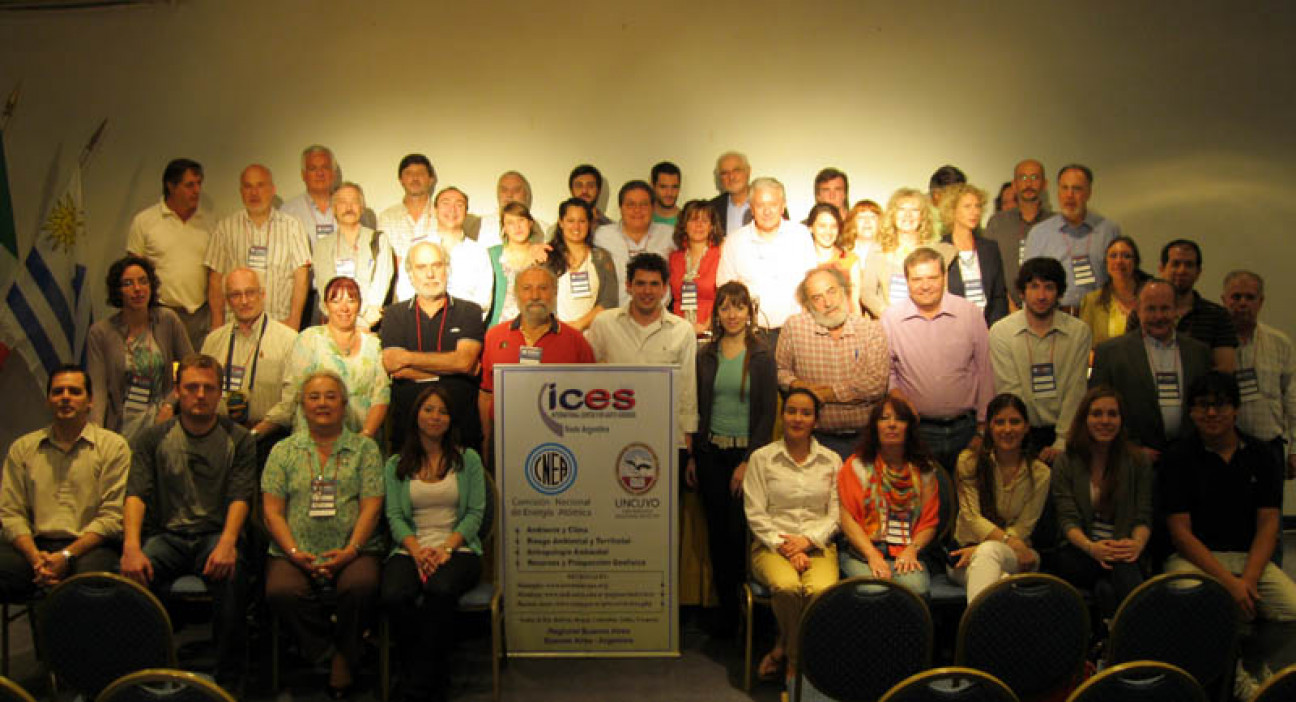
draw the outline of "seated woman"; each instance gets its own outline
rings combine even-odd
[[[316,664],[331,663],[327,691],[334,700],[344,697],[352,686],[352,672],[361,659],[361,635],[367,625],[378,589],[379,561],[385,545],[375,530],[381,515],[384,491],[381,456],[375,442],[346,428],[347,387],[341,377],[329,370],[316,370],[305,377],[300,392],[307,428],[278,443],[271,451],[261,479],[265,522],[273,541],[266,569],[266,596],[268,604],[296,636],[305,659]],[[333,623],[320,603],[319,589],[335,588],[337,604]]]
[[[780,629],[776,645],[760,662],[759,673],[762,679],[774,679],[785,664],[789,681],[795,674],[797,633],[802,613],[813,597],[838,581],[836,549],[831,540],[837,529],[838,503],[835,476],[841,462],[836,453],[820,445],[812,435],[822,403],[805,387],[789,391],[782,410],[783,438],[758,449],[749,456],[743,483],[745,513],[754,538],[751,547],[751,576],[771,589],[773,610]]]
[[[673,239],[676,248],[670,253],[668,261],[670,272],[671,312],[692,324],[697,335],[702,336],[711,329],[712,311],[716,295],[716,276],[720,254],[720,243],[723,236],[715,211],[707,200],[693,200],[685,204],[676,222]]]
[[[1089,390],[1081,401],[1068,434],[1066,452],[1055,460],[1051,486],[1063,539],[1055,563],[1057,574],[1080,588],[1093,588],[1103,616],[1111,617],[1121,601],[1145,579],[1138,560],[1151,535],[1152,513],[1152,472],[1142,452],[1129,441],[1123,426],[1125,408],[1116,390],[1102,385]]]
[[[1008,575],[1039,570],[1039,554],[1031,548],[1030,538],[1048,497],[1050,478],[1049,466],[1022,451],[1029,428],[1026,406],[1016,395],[1000,394],[989,403],[984,437],[979,449],[962,451],[957,466],[957,488],[960,509],[955,528],[955,539],[961,547],[950,554],[958,559],[949,572],[952,580],[966,585],[968,602],[973,601],[981,591]]]
[[[514,201],[506,204],[501,210],[501,226],[503,243],[490,247],[487,252],[494,272],[493,302],[487,324],[488,328],[502,321],[511,321],[518,316],[517,302],[513,287],[517,273],[536,263],[543,263],[543,255],[537,260],[536,253],[543,253],[544,247],[531,244],[532,233],[536,225],[527,205]]]
[[[367,332],[381,320],[383,302],[392,283],[394,272],[394,260],[389,236],[364,226],[360,222],[366,206],[363,192],[359,185],[346,181],[335,191],[332,198],[334,214],[338,224],[338,232],[323,237],[316,242],[312,258],[313,276],[319,299],[319,314],[328,317],[326,285],[338,276],[350,278],[357,282],[362,298],[368,301],[360,310],[357,317],[357,328]]]
[[[326,324],[307,328],[298,335],[287,363],[282,395],[278,404],[267,413],[266,420],[300,432],[307,422],[298,408],[297,393],[305,378],[317,370],[330,370],[343,380],[350,392],[345,419],[347,429],[374,439],[381,430],[390,399],[390,380],[382,365],[380,341],[376,335],[363,332],[356,326],[361,305],[360,290],[355,280],[345,277],[335,277],[325,286],[324,303],[328,320]]]
[[[168,420],[175,409],[169,401],[173,384],[172,368],[177,361],[194,352],[183,323],[174,312],[158,305],[157,292],[159,282],[153,265],[148,259],[131,254],[113,263],[107,274],[108,303],[121,311],[92,325],[86,340],[88,379],[98,394],[91,408],[90,421],[120,434],[129,441],[146,427]]]
[[[449,395],[445,388],[432,383],[419,394],[400,455],[393,455],[386,464],[386,513],[395,547],[384,568],[381,601],[393,622],[401,656],[403,700],[439,699],[449,678],[444,666],[453,638],[453,618],[459,598],[477,584],[482,572],[482,546],[480,537],[487,497],[482,462],[476,451],[459,447],[456,422],[449,409]]]
[[[917,432],[918,418],[906,402],[889,397],[874,407],[855,453],[842,466],[838,476],[841,524],[848,546],[838,557],[844,577],[862,576],[893,580],[924,597],[930,589],[930,577],[919,555],[934,540],[939,522],[939,486],[934,470],[939,468],[921,443]]]
[[[616,308],[619,302],[618,275],[611,257],[606,250],[595,245],[591,228],[594,217],[592,205],[578,198],[571,198],[560,204],[557,230],[546,264],[558,279],[558,319],[582,332],[588,329],[594,318],[603,310]]]

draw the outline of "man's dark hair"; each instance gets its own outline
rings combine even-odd
[[[1166,265],[1169,260],[1169,255],[1171,250],[1178,247],[1184,247],[1192,249],[1196,256],[1198,269],[1202,268],[1203,260],[1202,251],[1199,245],[1194,241],[1186,239],[1176,239],[1169,242],[1162,247],[1160,254],[1160,262],[1162,266]]]
[[[427,170],[431,179],[435,181],[437,178],[436,172],[429,159],[423,154],[414,153],[407,155],[400,160],[398,167],[398,178],[403,171],[408,167],[412,165],[423,165]]]
[[[842,179],[846,193],[846,200],[849,204],[849,180],[846,173],[834,167],[827,167],[818,172],[814,179],[813,185],[816,191],[820,185],[838,178]]]
[[[63,363],[51,373],[47,379],[46,392],[47,397],[52,391],[53,383],[56,377],[62,375],[70,373],[79,373],[83,378],[84,386],[87,396],[93,396],[92,385],[92,381],[88,372],[82,367],[76,364],[68,363]]]
[[[659,176],[665,174],[673,175],[682,178],[681,171],[677,165],[668,161],[662,161],[653,166],[650,172],[650,180],[655,185]]]
[[[1067,170],[1077,170],[1083,173],[1087,180],[1087,184],[1092,186],[1094,179],[1092,170],[1087,166],[1077,163],[1073,163],[1062,166],[1058,171],[1057,176],[1058,180]]]
[[[934,193],[942,188],[955,184],[967,183],[966,175],[957,167],[949,164],[940,167],[933,173],[929,180],[929,193]]]
[[[165,167],[162,179],[163,183],[163,198],[168,197],[171,189],[177,186],[184,178],[186,174],[191,171],[201,178],[205,175],[201,164],[193,160],[185,158],[178,158],[170,161]]]
[[[1193,382],[1188,391],[1186,402],[1186,407],[1192,407],[1199,398],[1212,398],[1225,400],[1230,403],[1232,407],[1237,408],[1241,407],[1240,392],[1234,374],[1212,370]]]
[[[1027,285],[1033,280],[1037,279],[1044,282],[1051,282],[1055,284],[1059,298],[1066,292],[1066,275],[1065,270],[1059,261],[1050,257],[1034,257],[1023,262],[1014,284],[1019,294],[1024,294]]]
[[[669,266],[665,258],[655,253],[639,253],[629,260],[626,266],[626,282],[633,281],[636,271],[657,272],[661,277],[662,282],[668,284],[670,280],[670,273]]]
[[[595,166],[588,164],[580,164],[574,168],[569,175],[568,182],[569,192],[575,180],[575,179],[581,176],[588,175],[594,176],[598,190],[598,194],[601,195],[603,190],[604,180],[602,174]]]
[[[627,194],[635,190],[641,190],[645,192],[649,195],[650,199],[654,199],[654,192],[650,184],[641,180],[632,180],[627,182],[619,189],[617,202],[619,206],[623,203]]]

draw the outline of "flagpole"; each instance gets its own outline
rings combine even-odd
[[[79,167],[84,168],[90,157],[97,147],[100,142],[107,125],[108,119],[106,118],[101,121],[98,127],[92,135],[79,156],[78,163]]]
[[[22,84],[21,79],[11,92],[7,99],[2,113],[0,113],[0,134],[7,130],[8,125],[12,118],[21,92]]]

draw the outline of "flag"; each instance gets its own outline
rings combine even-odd
[[[39,386],[44,387],[50,372],[65,362],[84,363],[86,338],[91,320],[91,306],[85,261],[86,225],[82,202],[81,167],[77,166],[63,191],[53,202],[43,220],[35,241],[5,294],[6,305],[0,316],[0,340],[23,357]]]
[[[0,290],[7,290],[11,287],[17,267],[18,249],[14,215],[7,174],[7,163],[4,148],[3,132],[0,130]],[[11,351],[10,345],[0,338],[0,368],[2,368]]]

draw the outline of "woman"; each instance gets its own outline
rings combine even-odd
[[[701,348],[696,359],[698,391],[699,428],[694,440],[695,458],[687,463],[687,481],[699,491],[706,517],[709,552],[720,609],[719,634],[728,633],[737,622],[739,587],[744,576],[743,554],[747,531],[741,499],[744,478],[751,453],[771,441],[777,401],[777,368],[769,348],[756,334],[756,310],[747,287],[733,280],[719,288],[710,321],[712,341]]]
[[[1059,575],[1081,588],[1092,588],[1100,582],[1105,586],[1095,592],[1103,615],[1110,618],[1120,602],[1144,580],[1139,560],[1151,534],[1152,504],[1152,472],[1142,452],[1128,440],[1123,424],[1125,409],[1117,391],[1101,385],[1089,390],[1081,401],[1069,431],[1066,452],[1055,460],[1052,490],[1063,540],[1054,564]]]
[[[1090,328],[1094,347],[1103,341],[1125,334],[1128,317],[1136,305],[1139,286],[1152,277],[1140,269],[1141,259],[1137,244],[1129,236],[1121,235],[1113,239],[1106,248],[1104,258],[1108,279],[1100,289],[1087,293],[1081,302],[1080,317]]]
[[[962,451],[957,466],[959,511],[954,536],[961,547],[950,554],[958,559],[950,570],[950,579],[966,585],[969,604],[984,589],[1007,575],[1039,570],[1039,554],[1031,548],[1030,539],[1048,497],[1050,474],[1049,466],[1024,452],[1024,440],[1029,430],[1027,410],[1022,400],[1012,394],[1000,394],[989,403],[984,437],[979,448]]]
[[[858,267],[859,260],[853,246],[848,246],[844,243],[842,234],[843,224],[839,211],[832,204],[820,203],[813,206],[803,224],[808,228],[811,234],[818,265],[832,265],[842,271],[847,278],[851,291],[859,290]],[[848,299],[855,299],[853,291]]]
[[[935,472],[936,464],[921,444],[917,431],[918,418],[906,402],[889,397],[873,408],[856,451],[841,468],[838,479],[842,531],[850,547],[839,554],[841,571],[845,577],[864,576],[894,580],[922,597],[930,590],[930,577],[919,555],[934,540],[939,522],[939,487]]]
[[[379,561],[384,544],[375,530],[381,513],[384,493],[381,458],[377,445],[369,438],[355,434],[345,426],[348,391],[342,378],[330,370],[316,370],[305,376],[300,389],[307,428],[278,443],[271,451],[262,476],[263,512],[272,540],[266,574],[266,599],[271,608],[295,634],[305,658],[314,663],[331,665],[327,686],[328,696],[339,700],[347,695],[362,651],[361,636],[366,627],[378,587]],[[318,589],[325,587],[336,589],[334,624],[320,603]]]
[[[385,471],[387,518],[395,546],[383,570],[381,603],[394,623],[401,654],[404,700],[426,700],[442,693],[448,677],[444,666],[453,638],[453,618],[459,598],[478,583],[482,569],[482,546],[479,532],[483,525],[487,496],[481,459],[475,450],[460,448],[455,418],[451,414],[448,390],[432,383],[419,394],[401,452],[388,460]]]
[[[334,192],[332,202],[339,231],[321,238],[316,244],[312,262],[314,279],[320,302],[320,311],[327,320],[328,312],[324,286],[336,277],[346,277],[356,281],[363,298],[368,301],[359,311],[356,324],[358,329],[369,332],[381,319],[383,303],[393,280],[394,262],[389,237],[359,224],[365,209],[363,190],[355,183],[345,182]]]
[[[920,246],[935,246],[939,243],[930,214],[931,208],[925,194],[913,188],[901,188],[892,195],[884,212],[876,246],[866,259],[861,281],[860,302],[869,314],[879,318],[888,306],[909,297],[905,280],[903,262],[907,255]],[[947,264],[950,256],[943,249]]]
[[[300,431],[307,422],[297,407],[297,391],[303,379],[316,370],[328,369],[343,379],[352,394],[346,409],[345,423],[348,429],[373,439],[381,431],[390,398],[390,380],[382,365],[380,341],[376,335],[361,332],[357,327],[357,315],[361,305],[360,290],[355,280],[344,277],[334,277],[325,287],[324,297],[328,324],[308,328],[299,334],[290,355],[280,401],[267,415],[265,420]]]
[[[820,445],[812,436],[821,406],[819,399],[806,388],[791,389],[782,409],[783,438],[751,452],[743,482],[745,514],[754,538],[751,549],[752,576],[772,590],[772,605],[779,629],[777,644],[760,662],[759,673],[763,679],[773,679],[784,666],[789,681],[795,676],[799,619],[812,598],[838,580],[836,549],[831,540],[837,529],[838,507],[836,473],[842,461],[834,452]]]
[[[599,312],[617,307],[619,302],[617,272],[610,256],[605,250],[594,245],[591,228],[594,217],[591,205],[578,198],[570,198],[559,206],[558,234],[554,239],[546,264],[558,279],[558,319],[583,332],[587,329]]]
[[[985,192],[969,184],[954,184],[944,190],[940,212],[947,233],[941,242],[952,245],[957,254],[948,265],[947,287],[950,292],[965,298],[982,309],[987,325],[991,326],[1009,313],[1004,269],[998,243],[981,235],[981,221],[986,199]]]
[[[174,408],[169,400],[173,384],[172,369],[175,363],[193,351],[190,339],[180,318],[171,310],[158,306],[157,291],[159,282],[153,265],[148,259],[131,254],[113,263],[106,277],[109,304],[121,311],[92,325],[86,339],[88,373],[92,386],[101,393],[92,406],[90,420],[130,440],[147,426],[165,421],[173,415]]]
[[[698,336],[703,336],[712,327],[714,302],[716,297],[716,275],[720,254],[721,231],[718,217],[708,200],[693,200],[684,205],[675,225],[674,240],[676,248],[670,254],[668,261],[670,272],[671,311],[690,322]]]
[[[843,226],[841,244],[844,250],[853,250],[861,263],[867,260],[869,254],[876,246],[878,230],[883,211],[879,205],[871,200],[861,200],[854,205],[848,214]]]
[[[1017,209],[1016,192],[1012,181],[1008,181],[1003,183],[995,200],[995,213]]]
[[[487,328],[503,321],[509,321],[517,317],[518,311],[513,285],[517,273],[534,264],[543,262],[544,258],[536,259],[536,253],[544,251],[543,247],[531,245],[531,236],[535,223],[527,205],[512,200],[501,209],[501,231],[503,243],[489,248],[488,253],[494,273],[494,297]]]

